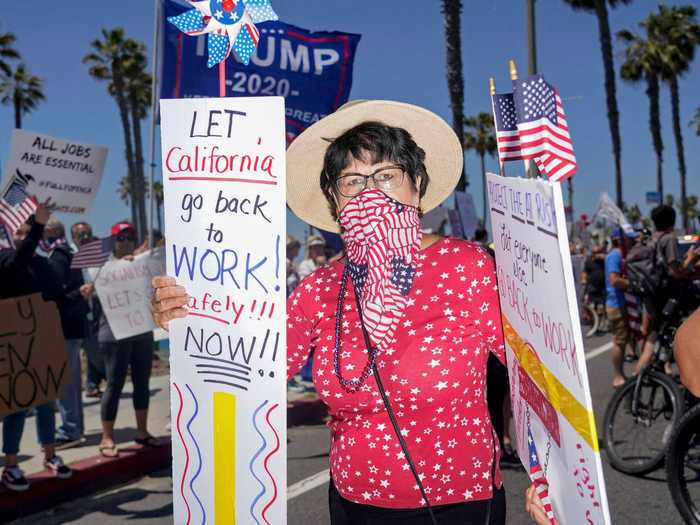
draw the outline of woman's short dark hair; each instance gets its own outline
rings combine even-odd
[[[670,205],[663,204],[654,208],[651,212],[651,218],[657,231],[663,231],[674,227],[676,219],[676,212]]]
[[[346,131],[335,139],[327,139],[331,142],[325,153],[323,169],[320,176],[320,186],[328,202],[333,217],[337,219],[337,212],[335,204],[335,181],[343,170],[347,168],[353,158],[374,164],[387,161],[394,162],[403,166],[411,181],[415,184],[420,176],[419,197],[423,197],[430,181],[424,164],[425,156],[424,150],[417,145],[408,131],[399,127],[393,127],[377,121],[366,121]]]

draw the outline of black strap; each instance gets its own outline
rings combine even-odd
[[[400,429],[393,410],[388,399],[375,362],[372,368],[375,379],[384,405],[387,412],[395,434],[398,439],[404,455],[408,463],[412,473],[421,493],[433,525],[439,525],[434,514],[418,472],[408,450],[407,444],[401,434]],[[371,342],[362,318],[362,313],[359,296],[355,288],[355,298],[360,322],[367,351],[370,352],[371,346]]]

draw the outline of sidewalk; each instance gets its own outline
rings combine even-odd
[[[120,402],[115,431],[115,441],[120,451],[120,457],[109,459],[101,457],[98,448],[101,436],[100,409],[100,399],[84,398],[85,442],[79,446],[57,452],[74,471],[73,477],[67,480],[59,480],[49,475],[43,467],[43,454],[37,441],[35,417],[27,418],[20,451],[20,466],[26,473],[31,486],[28,491],[21,493],[11,492],[0,485],[0,523],[35,513],[80,496],[140,477],[150,472],[169,467],[171,462],[170,429],[169,376],[167,370],[167,359],[164,359],[160,368],[151,379],[151,401],[149,411],[149,431],[161,440],[164,446],[158,449],[147,449],[133,443],[136,430],[132,399],[132,383],[127,381]],[[313,391],[300,393],[289,391],[288,396],[288,426],[321,423],[326,416],[325,406]],[[60,415],[56,412],[56,423],[60,426]],[[0,455],[0,468],[4,460]]]

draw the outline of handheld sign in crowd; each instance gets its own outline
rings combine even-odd
[[[543,500],[549,499],[558,523],[610,524],[610,520],[579,319],[560,184],[537,179],[508,178],[488,173],[488,194],[493,234],[515,430],[520,458],[535,483],[544,479],[548,484],[548,496],[542,491]]]
[[[131,261],[124,259],[113,259],[107,262],[97,273],[95,277],[95,287],[106,318],[115,339],[119,340],[153,331],[155,327],[150,310],[150,301],[152,293],[152,277],[163,274],[165,270],[164,254],[162,247],[154,249],[138,255]]]
[[[39,405],[60,397],[63,386],[70,382],[70,372],[67,366],[67,355],[58,310],[55,304],[44,301],[39,293],[0,301],[0,419],[7,415]]]
[[[167,272],[189,291],[189,317],[170,323],[173,442],[174,514],[177,523],[286,523],[286,379],[285,236],[286,220],[284,100],[278,97],[161,100],[162,153],[164,172]]]
[[[312,32],[277,20],[256,24],[261,36],[256,51],[247,66],[233,59],[226,61],[227,96],[281,96],[285,98],[287,139],[291,140],[308,126],[335,110],[347,101],[351,90],[354,58],[360,35],[338,32]],[[163,34],[163,70],[161,88],[161,98],[181,98],[216,96],[219,92],[219,79],[217,68],[207,68],[206,35],[193,38],[185,35],[172,24],[165,23]],[[167,0],[163,9],[165,18],[181,14],[188,8]]]
[[[12,133],[10,155],[5,166],[5,186],[19,173],[29,180],[26,190],[28,194],[36,196],[40,202],[50,197],[54,205],[53,212],[84,214],[88,211],[93,202],[103,174],[107,151],[105,147],[79,143],[46,135],[15,129]]]

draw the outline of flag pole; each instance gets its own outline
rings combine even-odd
[[[529,178],[535,178],[536,174],[534,166],[531,159],[523,159],[526,175]],[[509,72],[511,80],[514,82],[518,80],[518,74],[517,67],[514,60],[511,59],[509,62]]]
[[[148,241],[149,248],[153,248],[154,242],[153,230],[154,226],[154,183],[156,163],[155,165],[156,120],[158,97],[157,93],[158,89],[158,73],[160,33],[160,14],[161,0],[154,0],[154,23],[153,53],[151,93],[151,112],[150,135],[150,158],[149,169],[150,199]]]
[[[494,120],[494,127],[496,127],[496,117],[494,105],[494,97],[496,93],[495,79],[491,76],[489,79],[489,92],[491,100],[492,108],[492,112]],[[499,174],[502,176],[506,176],[505,167],[505,163],[501,159],[500,153],[497,151],[499,162]],[[498,148],[498,137],[497,139],[497,150]]]

